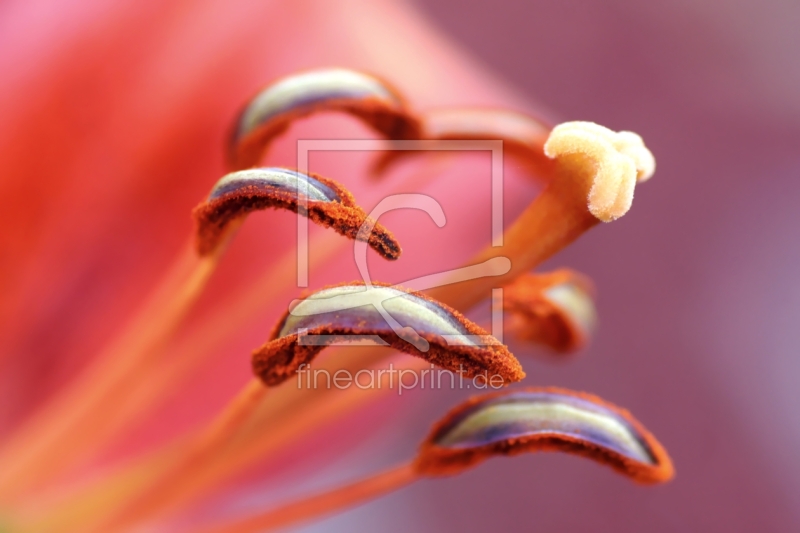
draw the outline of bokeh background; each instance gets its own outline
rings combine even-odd
[[[526,383],[588,390],[629,409],[666,445],[677,467],[677,478],[668,485],[642,488],[588,461],[552,454],[493,460],[457,478],[424,482],[302,530],[307,531],[730,531],[793,531],[800,528],[800,352],[800,237],[800,3],[790,0],[744,1],[409,0],[133,2],[41,1],[0,3],[0,117],[1,308],[0,428],[6,436],[48,395],[67,382],[114,333],[163,270],[191,227],[186,214],[222,172],[220,143],[234,111],[261,83],[296,69],[335,64],[377,71],[396,81],[421,106],[478,103],[532,110],[558,120],[587,120],[640,133],[658,159],[656,178],[639,188],[632,212],[611,226],[595,229],[544,267],[569,266],[591,275],[597,285],[600,327],[588,350],[565,362],[555,362],[514,344],[528,374]],[[344,421],[335,421],[274,463],[262,467],[203,507],[209,518],[248,511],[364,474],[410,456],[431,423],[465,396],[465,391],[417,391],[402,398],[390,397]],[[172,437],[215,413],[247,378],[248,366],[229,362],[260,344],[281,306],[275,304],[221,349],[183,394],[129,434],[103,460],[110,462]],[[481,189],[447,195],[486,161],[475,159],[448,169],[437,186],[452,225],[439,235],[423,216],[386,215],[412,259],[398,270],[376,263],[376,271],[396,281],[452,264],[482,244],[468,234],[487,214],[470,202]],[[292,218],[271,212],[246,225],[193,319],[198,321],[224,294],[262,270],[277,250],[291,248],[293,237],[269,229]],[[346,118],[325,118],[291,131],[298,136],[370,136]],[[535,187],[509,170],[509,218],[535,193]],[[363,174],[363,162],[321,158],[316,163],[338,175]],[[342,179],[368,206],[382,191],[364,177]],[[353,277],[352,265],[344,257],[316,280],[320,284]],[[288,138],[276,150],[276,159],[292,151]]]

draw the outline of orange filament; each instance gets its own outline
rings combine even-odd
[[[503,235],[504,245],[499,247],[486,247],[468,263],[477,264],[495,257],[507,257],[512,262],[509,272],[496,278],[484,277],[435,288],[428,291],[429,295],[459,309],[467,309],[489,297],[492,288],[504,285],[537,266],[571,243],[600,221],[586,210],[585,189],[575,186],[575,181],[568,176],[558,176],[551,181],[544,190],[523,212]],[[558,168],[559,172],[566,172],[565,168]]]
[[[247,420],[242,420],[237,430],[229,435],[231,445],[207,464],[198,464],[191,474],[183,477],[172,488],[171,492],[157,501],[152,499],[148,508],[140,508],[137,517],[131,516],[125,526],[175,513],[210,493],[255,462],[277,451],[323,424],[354,410],[376,395],[384,393],[388,389],[389,377],[385,374],[380,374],[380,387],[362,389],[354,386],[331,395],[327,389],[300,389],[296,387],[286,386],[275,389],[268,397],[271,401],[263,402]],[[390,350],[385,348],[369,349],[362,348],[356,352],[363,357],[358,366],[350,368],[353,373],[372,366],[378,354],[391,354]],[[402,362],[394,365],[409,369],[420,369],[430,366],[425,360],[413,358],[403,358]],[[134,465],[132,469],[152,469],[152,476],[157,476],[165,464],[156,457],[142,465]],[[118,501],[106,501],[115,516],[126,503]],[[124,485],[124,471],[110,487]],[[245,388],[250,388],[257,384],[263,387],[259,379],[255,378]],[[335,356],[326,359],[319,368],[330,367],[330,362]],[[123,531],[123,524],[115,522],[119,529]],[[344,368],[338,365],[332,371]]]
[[[187,247],[161,282],[151,298],[135,316],[124,331],[94,361],[87,370],[65,389],[26,425],[7,446],[0,456],[0,470],[3,474],[0,484],[0,500],[17,499],[27,491],[71,466],[92,453],[103,440],[106,420],[113,420],[117,400],[125,396],[128,384],[137,381],[147,367],[156,362],[158,354],[200,294],[217,265],[221,252],[199,259],[191,248]]]
[[[285,505],[259,515],[233,522],[196,530],[196,533],[257,533],[263,531],[268,531],[319,518],[325,515],[357,505],[399,489],[419,479],[419,475],[412,464],[404,464],[360,480],[311,497]]]
[[[256,380],[252,380],[228,405],[224,411],[203,431],[193,439],[174,456],[174,460],[161,467],[134,496],[126,499],[119,511],[110,515],[106,521],[102,521],[93,528],[97,531],[116,531],[119,525],[134,522],[141,516],[146,516],[146,512],[180,485],[185,477],[191,474],[192,470],[201,466],[223,453],[230,443],[231,436],[251,415],[258,403],[262,401],[269,390]]]

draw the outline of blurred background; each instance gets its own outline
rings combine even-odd
[[[537,111],[556,120],[588,120],[641,134],[658,159],[656,178],[639,188],[632,212],[609,227],[595,229],[544,267],[572,267],[591,276],[598,288],[599,330],[587,350],[565,362],[527,356],[528,347],[511,344],[529,374],[525,383],[586,390],[631,410],[667,447],[677,468],[677,479],[661,487],[641,487],[591,462],[553,453],[493,460],[456,478],[425,481],[362,507],[305,527],[303,531],[675,531],[792,531],[800,529],[800,282],[800,58],[800,3],[795,1],[475,0],[237,2],[9,2],[0,5],[0,117],[0,185],[3,348],[0,425],[5,435],[65,382],[112,336],[161,273],[191,227],[187,214],[222,172],[220,143],[236,108],[261,84],[294,70],[331,64],[369,69],[387,75],[422,106],[485,103]],[[417,391],[405,398],[390,398],[313,436],[278,466],[263,467],[206,507],[210,517],[252,510],[348,479],[409,457],[432,422],[467,395],[464,391]],[[217,411],[247,378],[248,364],[230,370],[230,360],[260,344],[281,306],[275,305],[244,333],[220,350],[188,391],[108,455],[108,461],[166,439]],[[246,226],[196,315],[202,317],[231,286],[263,269],[274,249],[291,247],[293,237],[268,231],[265,220],[288,223],[289,217],[271,213]],[[413,257],[453,247],[453,257],[467,257],[478,244],[431,235],[427,244],[413,242],[414,235],[433,228],[428,220],[390,214],[385,218]],[[395,269],[376,264],[377,271],[399,280],[454,262],[450,257],[434,257]],[[318,137],[332,125],[346,138],[370,135],[365,129],[339,118],[303,126],[294,133]],[[530,194],[510,197],[510,217],[535,191],[513,175],[508,186]],[[365,178],[346,182],[368,204],[380,196]],[[354,277],[343,263],[319,278],[319,284]],[[469,206],[446,208],[454,227],[472,216]],[[341,174],[360,164],[318,160]],[[292,148],[289,140],[277,149],[278,156]]]

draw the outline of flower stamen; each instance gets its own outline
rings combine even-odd
[[[496,393],[473,398],[452,410],[438,423],[422,446],[417,462],[418,469],[428,475],[451,475],[473,466],[494,455],[514,455],[525,452],[548,451],[561,451],[586,457],[607,465],[640,483],[659,483],[671,479],[674,474],[672,462],[661,444],[628,412],[593,395],[557,388],[530,388],[522,390]]]
[[[256,166],[275,138],[286,130],[294,120],[319,112],[330,111],[341,111],[357,117],[388,139],[409,139],[418,137],[419,126],[417,120],[408,109],[402,96],[388,83],[375,76],[347,69],[332,68],[311,71],[284,77],[271,84],[250,100],[238,117],[231,133],[228,148],[228,165],[231,170],[239,170]]]
[[[595,326],[597,314],[592,296],[593,288],[588,278],[568,269],[562,269],[546,274],[528,274],[521,276],[503,289],[502,306],[506,331],[522,340],[544,345],[558,353],[572,352],[581,348],[586,344]]]
[[[422,294],[406,290],[399,287],[376,283],[366,288],[363,283],[349,283],[331,287],[315,292],[298,303],[280,320],[269,342],[253,353],[253,370],[267,386],[274,386],[295,375],[298,369],[307,364],[327,345],[340,341],[351,342],[357,339],[376,337],[396,349],[414,355],[442,368],[461,373],[470,378],[483,374],[502,377],[505,382],[520,381],[525,375],[518,361],[499,341],[455,310]]]
[[[530,271],[578,238],[601,221],[609,222],[625,214],[630,206],[636,181],[644,181],[652,175],[656,166],[652,155],[641,142],[641,138],[629,132],[616,133],[596,124],[579,122],[562,124],[554,128],[544,147],[545,154],[555,160],[554,173],[544,190],[523,212],[505,232],[503,246],[486,248],[474,257],[471,263],[479,263],[494,257],[505,256],[511,261],[511,270],[499,279],[484,278],[448,286],[428,293],[433,297],[459,309],[467,309],[486,298],[497,282],[508,283],[524,273]]]
[[[563,156],[557,155],[552,177],[542,194],[536,199],[504,234],[504,246],[487,248],[469,264],[483,263],[500,256],[511,259],[511,269],[497,276],[489,276],[432,288],[424,294],[457,309],[467,309],[489,297],[492,288],[508,283],[532,269],[579,237],[584,232],[601,221],[588,210],[588,193],[594,181],[597,169],[593,159],[570,153]],[[333,395],[323,390],[293,389],[273,400],[284,409],[291,405],[296,417],[306,424],[339,405],[336,412],[356,407],[381,390],[347,391]],[[230,475],[267,451],[313,427],[299,423],[293,432],[263,434],[249,442],[246,449],[210,469],[206,474],[197,474],[180,498],[184,504],[212,486],[211,479],[219,479]],[[345,348],[336,357],[337,368],[355,371],[378,364],[392,352],[383,348],[383,357],[376,357],[376,350]],[[274,409],[265,413],[259,420],[261,428],[274,423],[278,412]],[[425,363],[422,359],[408,362],[409,368],[422,369]],[[352,401],[332,402],[343,394],[352,397]],[[306,406],[299,410],[300,403]]]
[[[368,219],[367,213],[357,205],[353,196],[347,189],[333,180],[314,174],[306,174],[283,168],[274,167],[253,169],[231,173],[219,180],[212,190],[207,200],[196,207],[193,212],[196,223],[196,238],[198,253],[204,255],[212,253],[225,242],[231,231],[230,225],[240,222],[249,212],[270,208],[281,208],[291,210],[352,239],[366,239],[370,246],[387,259],[397,259],[401,252],[400,245],[386,228],[376,222],[371,226],[372,230],[367,236],[358,232]]]
[[[487,381],[497,375],[505,382],[520,381],[524,376],[521,366],[514,356],[496,339],[457,312],[420,294],[383,284],[365,287],[363,283],[352,283],[320,290],[301,301],[277,323],[272,340],[253,353],[253,368],[262,383],[252,380],[209,428],[190,441],[175,462],[139,489],[137,497],[129,497],[119,510],[96,527],[97,531],[121,529],[125,524],[151,514],[194,468],[211,460],[221,452],[231,437],[255,414],[269,387],[275,387],[296,374],[299,368],[307,365],[326,345],[340,340],[376,336],[388,340],[393,347],[469,378],[484,376]],[[301,330],[308,336],[322,338],[322,342],[304,343]],[[421,348],[418,340],[424,340],[425,346]]]
[[[544,154],[543,147],[552,127],[538,119],[523,113],[497,108],[464,107],[435,109],[421,114],[420,118],[423,138],[429,140],[502,140],[504,152],[518,160],[535,176],[546,176],[552,163]],[[419,152],[404,150],[391,150],[383,153],[372,163],[371,174],[377,176],[384,174],[396,163],[406,157]]]

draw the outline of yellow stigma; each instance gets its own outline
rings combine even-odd
[[[651,177],[655,170],[655,160],[652,154],[645,146],[640,136],[632,132],[616,132],[592,122],[568,122],[559,125],[554,128],[544,146],[545,154],[552,159],[568,159],[571,164],[580,166],[588,173],[593,173],[594,177],[588,195],[588,209],[595,217],[604,222],[610,222],[624,215],[630,208],[636,183],[645,181]]]

